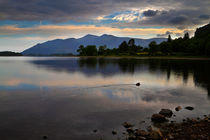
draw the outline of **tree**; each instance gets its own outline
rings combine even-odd
[[[172,40],[170,33],[168,36],[168,42],[171,42]]]
[[[119,46],[118,51],[119,49],[119,52],[123,53],[127,53],[128,51],[128,45],[126,41],[123,41]]]
[[[158,46],[155,41],[152,41],[149,45],[149,53],[152,54],[157,53],[155,52],[159,51]]]
[[[130,39],[128,43],[129,48],[130,47],[135,45],[135,40],[134,39]]]
[[[190,37],[188,32],[187,31],[184,35],[184,39],[183,37],[184,40],[188,40]]]
[[[107,46],[105,44],[104,46],[100,46],[98,52],[99,55],[104,55],[107,48]]]
[[[77,52],[80,54],[78,55],[85,55],[84,48],[84,47],[85,46],[81,45],[80,45],[78,50],[77,48]]]
[[[97,49],[95,45],[88,45],[85,49],[86,55],[89,56],[96,56],[98,54]]]

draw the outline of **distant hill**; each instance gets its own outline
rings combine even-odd
[[[23,56],[21,55],[23,54],[14,52],[6,51],[2,51],[4,52],[0,52],[0,56]]]
[[[85,45],[83,46],[91,45],[95,45],[98,47],[102,45],[106,45],[108,48],[113,49],[111,48],[116,48],[124,41],[128,41],[132,38],[126,37],[118,37],[111,35],[103,34],[105,35],[100,36],[90,35],[90,34],[81,38],[75,39],[76,38],[62,39],[58,39],[45,42],[41,44],[38,44],[30,48],[23,51],[22,54],[25,55],[52,55],[57,54],[55,55],[62,54],[77,54],[77,50],[80,45]],[[158,44],[164,41],[166,41],[166,38],[158,38],[146,39],[142,39],[134,38],[135,40],[136,45],[140,45],[146,48],[151,41],[156,41],[157,43]]]

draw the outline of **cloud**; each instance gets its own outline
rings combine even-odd
[[[173,34],[173,32],[167,31],[163,34],[157,34],[157,37],[167,37],[169,35]]]
[[[140,37],[144,36],[145,37],[154,37],[155,34],[162,34],[166,32],[166,31],[181,32],[180,30],[172,28],[117,28],[104,26],[86,25],[40,25],[38,26],[21,28],[17,26],[13,25],[14,26],[0,26],[0,36],[8,36],[10,37],[18,35],[22,37],[27,37],[27,39],[31,39],[31,41],[34,36],[37,40],[37,36],[40,37],[58,37],[56,38],[63,37],[80,37],[87,34],[92,33],[90,34],[100,35],[105,33],[120,36]],[[32,37],[30,36],[33,35]]]
[[[154,14],[148,18],[142,18],[141,20],[129,23],[119,23],[120,26],[138,27],[145,26],[158,26],[169,27],[173,27],[181,29],[195,28],[201,25],[206,24],[209,22],[210,18],[208,18],[207,14],[203,15],[202,13],[210,13],[210,10],[203,8],[205,9],[175,9],[177,10],[172,9],[167,11],[165,10],[156,12],[158,13],[156,14]],[[153,12],[147,12],[151,14]],[[153,11],[155,10],[150,10]],[[148,9],[147,11],[149,11]]]
[[[131,11],[134,9],[146,9],[143,14],[148,17],[154,16],[155,18],[157,15],[158,11],[170,11],[162,19],[159,14],[159,18],[164,21],[169,19],[177,23],[177,19],[181,18],[180,15],[185,16],[188,21],[195,21],[189,19],[195,16],[198,17],[203,15],[210,15],[210,0],[204,0],[200,1],[196,0],[176,0],[178,1],[170,0],[158,0],[154,1],[140,0],[142,1],[136,0],[129,0],[131,1],[123,0],[108,0],[104,1],[98,0],[54,0],[22,0],[0,0],[0,20],[15,20],[34,21],[47,20],[57,22],[62,22],[71,20],[78,21],[86,21],[95,19],[98,17],[103,17],[103,15],[109,15],[115,12],[126,11]],[[159,23],[156,17],[153,21],[157,21],[155,24]],[[170,12],[175,11],[174,16],[172,13]],[[205,19],[210,19],[206,16],[205,16]],[[185,20],[182,16],[181,20]],[[178,17],[175,19],[175,14]],[[171,18],[170,16],[173,15]],[[176,10],[173,9],[176,8]]]
[[[151,17],[157,15],[157,13],[160,11],[156,10],[146,10],[148,11],[144,11],[143,14],[143,15],[147,17]]]
[[[163,34],[157,34],[157,37],[168,37],[166,36],[171,35],[175,37],[180,37],[184,36],[185,33],[189,33],[190,36],[194,36],[193,35],[195,31],[194,29],[190,29],[186,30],[179,30],[171,31],[167,31]]]
[[[133,10],[135,11],[131,11],[121,14],[119,14],[113,17],[112,20],[121,21],[132,22],[137,21],[140,17],[139,18],[140,14],[139,16],[139,11]]]

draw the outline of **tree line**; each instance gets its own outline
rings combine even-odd
[[[180,55],[185,56],[183,55],[200,56],[210,56],[210,24],[209,24],[205,26],[197,29],[194,37],[190,38],[189,33],[185,33],[183,37],[180,37],[173,40],[169,34],[167,41],[161,42],[163,43],[158,44],[154,41],[153,41],[148,45],[149,46],[145,48],[141,47],[143,46],[135,45],[135,40],[131,38],[128,42],[124,41],[116,48],[111,49],[106,46],[107,45],[97,47],[94,45],[89,45],[85,47],[82,44],[77,51],[78,52],[80,56],[108,56],[112,55],[119,56],[139,56],[143,55],[150,56],[165,56],[176,55]]]

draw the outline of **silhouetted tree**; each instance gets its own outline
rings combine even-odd
[[[127,53],[128,51],[128,45],[126,41],[123,41],[119,46],[119,48],[118,49],[120,53]]]
[[[86,55],[84,50],[84,46],[82,45],[80,45],[78,50],[76,51],[80,54],[78,55]]]
[[[106,52],[107,46],[105,44],[104,46],[100,46],[98,51],[98,55],[104,55]]]
[[[98,54],[97,49],[95,45],[90,45],[86,47],[85,50],[87,56],[96,56]]]
[[[188,40],[190,37],[188,32],[187,31],[184,35],[184,39],[183,37],[184,40]]]
[[[128,42],[128,46],[130,47],[135,45],[135,40],[134,39],[130,39]]]
[[[168,42],[171,42],[172,40],[170,33],[168,36]]]
[[[159,51],[159,47],[158,49],[159,46],[155,43],[157,42],[153,41],[149,44],[149,53],[152,54],[157,53],[155,52]]]

